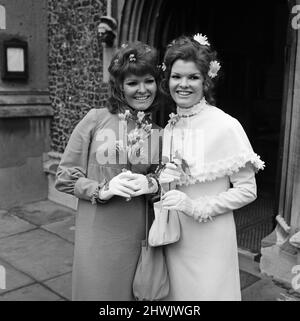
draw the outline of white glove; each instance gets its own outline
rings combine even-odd
[[[178,182],[180,179],[182,172],[179,167],[179,166],[173,163],[167,163],[165,168],[164,168],[160,174],[159,178],[159,182],[162,184],[174,182]]]
[[[186,215],[194,217],[193,216],[195,208],[195,205],[192,199],[190,198],[184,193],[180,191],[176,190],[172,190],[165,193],[162,197],[162,207],[168,210],[175,210],[184,212]]]
[[[131,176],[131,183],[133,184],[135,191],[132,195],[133,196],[137,196],[145,194],[154,193],[158,190],[158,188],[157,183],[155,179],[150,177],[147,178],[145,175],[133,173]],[[151,180],[151,183],[148,181]]]
[[[213,221],[211,213],[201,210],[199,212],[199,202],[195,201],[190,198],[184,193],[180,191],[176,190],[171,190],[162,196],[162,204],[163,208],[170,210],[175,210],[180,211],[189,216],[193,218],[200,223],[202,222]],[[209,205],[204,199],[201,206]]]
[[[102,200],[107,200],[111,198],[112,196],[117,195],[126,198],[130,199],[133,195],[133,194],[136,190],[135,185],[132,180],[132,175],[133,175],[130,171],[126,171],[121,173],[114,177],[109,181],[109,186],[108,190],[104,187],[100,190],[99,194],[99,198]]]

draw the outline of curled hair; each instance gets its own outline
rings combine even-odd
[[[108,108],[110,112],[114,114],[119,112],[123,112],[126,106],[130,107],[124,97],[122,90],[123,80],[129,75],[142,76],[148,74],[152,75],[154,77],[157,84],[159,83],[160,71],[158,67],[158,58],[157,51],[153,48],[141,42],[132,42],[134,43],[123,44],[113,57],[108,69],[110,75],[109,82],[110,96],[108,100]],[[153,112],[159,101],[160,92],[159,91],[159,86],[157,86],[157,93],[154,102],[147,110]]]
[[[164,79],[162,80],[161,85],[162,91],[169,96],[170,95],[168,83],[170,78],[171,70],[174,63],[179,59],[186,61],[190,61],[194,62],[201,73],[203,78],[203,90],[204,96],[208,103],[215,106],[215,100],[213,92],[214,87],[216,78],[212,78],[208,76],[208,72],[210,67],[210,62],[216,59],[217,53],[211,49],[211,47],[206,45],[202,45],[198,42],[190,37],[184,36],[180,36],[169,44],[165,53],[164,59],[165,69]]]

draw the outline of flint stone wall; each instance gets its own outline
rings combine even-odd
[[[63,152],[70,135],[76,125],[91,108],[100,108],[104,107],[108,96],[108,89],[107,84],[103,82],[102,45],[98,40],[97,35],[97,27],[100,22],[100,17],[106,14],[106,0],[48,0],[48,22],[49,26],[48,30],[49,54],[48,62],[49,66],[49,87],[51,103],[54,111],[54,115],[51,127],[51,149],[57,152]]]

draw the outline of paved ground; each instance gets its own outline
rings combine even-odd
[[[74,240],[74,228],[75,212],[70,209],[49,201],[42,201],[15,208],[8,211],[0,210],[0,267],[4,266],[6,273],[6,284],[0,279],[0,301],[66,301],[71,299],[71,276]],[[269,301],[292,300],[300,300],[292,295],[289,291],[275,284],[269,279],[262,279],[241,270],[241,277],[242,297],[244,301]],[[6,289],[2,289],[5,285]]]

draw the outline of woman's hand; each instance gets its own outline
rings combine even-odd
[[[132,179],[132,175],[133,175],[130,171],[126,171],[119,174],[111,179],[108,184],[108,189],[105,188],[105,187],[100,190],[99,194],[99,198],[102,200],[107,200],[111,198],[111,197],[115,195],[120,196],[126,198],[131,198],[137,189],[136,190],[136,185]]]
[[[134,186],[135,191],[132,195],[133,197],[145,194],[154,193],[157,191],[158,187],[156,182],[153,178],[145,176],[146,175],[133,173],[131,175],[131,182]]]
[[[168,210],[175,210],[184,212],[186,215],[193,216],[194,210],[194,205],[195,207],[193,200],[190,198],[184,193],[180,191],[176,190],[172,190],[165,193],[162,197],[162,207]]]
[[[159,179],[160,184],[164,184],[168,183],[175,182],[175,183],[179,181],[182,173],[178,166],[176,164],[172,163],[167,163],[165,168],[164,168],[160,174]]]

